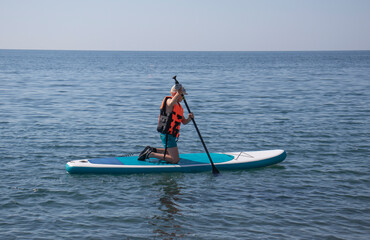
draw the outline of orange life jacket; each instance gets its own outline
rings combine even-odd
[[[169,134],[175,137],[179,137],[179,132],[183,117],[183,110],[182,106],[178,103],[175,104],[171,113],[166,113],[166,103],[168,99],[172,99],[171,95],[164,98],[164,99],[161,106],[159,118],[158,123],[157,131],[165,134]]]

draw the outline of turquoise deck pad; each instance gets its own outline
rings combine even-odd
[[[158,162],[143,161],[139,161],[135,155],[131,157],[120,157],[104,158],[92,159],[87,161],[93,164],[99,164],[120,165],[158,165]],[[209,159],[206,153],[192,153],[190,154],[180,154],[180,158],[179,165],[190,165],[199,164],[210,163]],[[230,155],[214,153],[211,153],[210,155],[214,163],[220,163],[232,160],[234,157]],[[168,164],[163,162],[159,164]]]
[[[181,165],[185,165],[192,164],[195,162],[202,163],[210,163],[210,161],[207,154],[205,153],[192,153],[190,154],[180,154],[180,160],[179,164]],[[225,154],[215,153],[210,153],[211,158],[214,163],[220,163],[229,161],[235,158],[233,156]]]

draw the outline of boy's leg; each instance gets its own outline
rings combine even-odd
[[[164,150],[166,149],[162,148],[155,148],[157,149],[157,153],[159,153],[164,154]],[[168,154],[168,151],[167,152]]]
[[[177,147],[172,147],[174,148],[168,148],[167,150],[166,159],[164,159],[168,162],[173,163],[175,164],[179,162],[179,152]],[[150,157],[154,157],[163,160],[164,158],[164,149],[157,148],[157,153],[152,152],[149,156]]]

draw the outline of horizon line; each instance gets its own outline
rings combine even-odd
[[[107,52],[335,52],[344,51],[370,51],[370,49],[358,49],[326,50],[273,50],[113,50],[91,49],[39,49],[21,48],[15,49],[17,48],[0,48],[0,51],[6,50],[15,51],[76,51]]]

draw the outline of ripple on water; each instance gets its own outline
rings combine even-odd
[[[369,234],[369,167],[367,161],[369,153],[369,80],[370,55],[368,51],[348,52],[137,52],[18,51],[0,50],[0,80],[0,156],[3,166],[0,170],[0,216],[1,239],[33,238],[142,239],[367,239]],[[145,145],[160,146],[159,137],[155,130],[160,103],[172,84],[171,76],[177,74],[189,92],[187,100],[210,152],[276,149],[287,149],[288,157],[284,162],[276,166],[254,170],[222,172],[221,176],[213,177],[212,173],[177,174],[87,175],[68,175],[65,170],[65,163],[71,159],[117,156],[140,151]],[[182,126],[179,148],[182,153],[205,151],[193,126]]]

